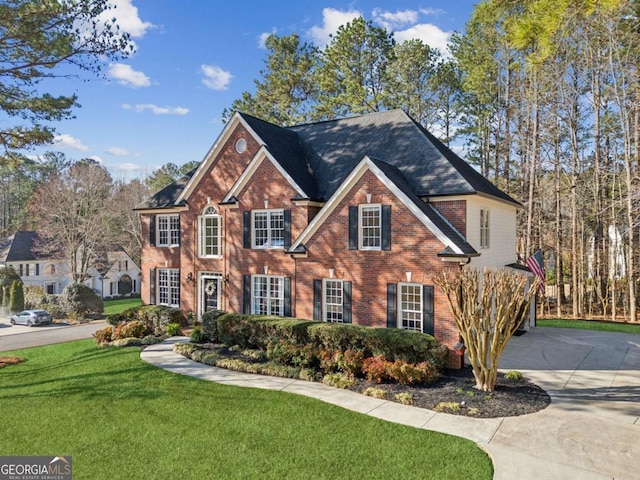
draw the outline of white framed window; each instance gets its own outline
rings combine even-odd
[[[157,246],[161,247],[178,246],[180,242],[180,219],[179,215],[157,215]]]
[[[157,269],[157,279],[158,305],[162,305],[179,308],[180,304],[180,269]]]
[[[322,320],[326,322],[332,322],[343,323],[344,319],[343,296],[344,292],[343,285],[343,281],[334,279],[323,279],[323,307]]]
[[[489,209],[482,208],[480,211],[480,248],[489,248],[490,244],[490,232],[489,213]]]
[[[380,250],[381,248],[382,227],[381,216],[381,205],[377,204],[368,204],[366,205],[359,205],[359,213],[358,217],[359,221],[359,240],[360,242],[359,249],[364,250]]]
[[[423,332],[423,287],[421,284],[407,283],[398,284],[399,289],[398,302],[398,328]]]
[[[251,303],[251,313],[255,314],[284,316],[284,277],[267,275],[252,275]]]
[[[207,206],[198,220],[199,224],[199,254],[200,258],[221,257],[221,218],[218,214],[217,210],[211,206]]]
[[[254,210],[252,213],[252,244],[253,248],[280,248],[284,247],[284,210]]]

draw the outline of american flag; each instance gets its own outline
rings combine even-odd
[[[543,259],[543,252],[539,249],[532,255],[526,260],[526,264],[529,269],[534,275],[540,279],[540,291],[543,295],[545,291],[545,275]]]

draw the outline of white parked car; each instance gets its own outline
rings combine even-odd
[[[29,326],[30,327],[34,325],[40,325],[52,322],[52,317],[50,313],[45,310],[26,310],[11,316],[10,321],[12,325],[20,324]]]

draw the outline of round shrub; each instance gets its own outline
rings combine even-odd
[[[199,326],[195,326],[197,327],[194,327],[190,335],[190,339],[192,342],[199,343],[206,341],[205,335],[204,334],[202,330]]]
[[[25,309],[36,309],[41,308],[41,306],[45,301],[46,294],[43,288],[38,286],[24,286],[24,293]]]
[[[152,333],[148,326],[145,322],[141,321],[133,321],[118,325],[115,330],[113,337],[114,339],[135,338],[142,338]]]
[[[104,310],[104,305],[102,299],[90,288],[85,285],[77,283],[74,283],[67,286],[60,297],[60,304],[66,311],[69,317],[73,319],[80,320],[84,318],[87,314],[94,313],[102,313]]]
[[[96,331],[93,336],[97,343],[100,344],[111,342],[113,337],[114,330],[112,326],[107,326],[106,328]]]
[[[171,323],[166,325],[165,329],[166,333],[169,337],[178,336],[182,335],[182,331],[181,326],[177,323]]]

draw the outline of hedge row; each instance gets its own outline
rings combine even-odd
[[[120,313],[107,316],[106,322],[115,327],[122,323],[134,321],[144,322],[152,333],[156,335],[165,335],[167,325],[174,323],[183,326],[187,326],[187,320],[183,313],[178,309],[164,306],[147,305],[130,308]]]
[[[443,369],[448,349],[436,341],[432,336],[415,331],[369,327],[350,324],[329,323],[271,316],[245,315],[215,311],[206,313],[203,317],[203,332],[208,340],[230,346],[236,345],[244,349],[258,349],[266,351],[275,344],[282,341],[302,347],[311,345],[315,351],[361,351],[364,357],[377,357],[393,362],[397,360],[412,363],[428,362],[438,370]]]

